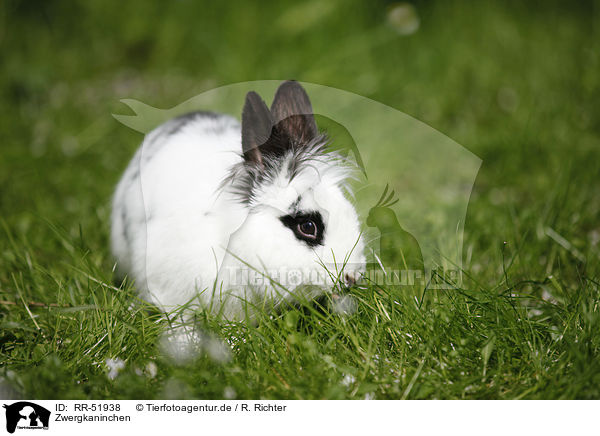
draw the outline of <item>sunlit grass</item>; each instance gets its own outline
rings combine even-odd
[[[430,398],[600,398],[600,235],[599,158],[600,38],[593,38],[599,9],[588,6],[529,9],[525,6],[451,2],[415,3],[419,26],[409,37],[389,27],[387,4],[355,3],[339,15],[335,10],[315,11],[315,1],[294,11],[311,17],[287,31],[291,4],[278,3],[266,8],[230,1],[211,9],[177,1],[162,7],[84,2],[62,12],[59,4],[31,7],[25,2],[5,2],[0,6],[2,63],[0,71],[0,132],[0,394],[33,398]],[[203,334],[227,347],[226,359],[208,347],[184,362],[172,359],[160,343],[170,324],[163,314],[137,298],[133,284],[115,285],[108,244],[110,193],[142,137],[117,123],[109,114],[127,112],[118,102],[122,98],[135,98],[158,107],[170,107],[211,87],[233,82],[270,78],[291,78],[334,86],[373,98],[421,119],[477,154],[483,161],[472,195],[465,227],[463,282],[448,290],[427,290],[421,302],[412,289],[390,288],[367,283],[348,291],[355,311],[345,315],[332,310],[332,299],[258,313],[253,322],[225,322],[199,310],[192,322]],[[111,379],[107,361],[116,369]]]

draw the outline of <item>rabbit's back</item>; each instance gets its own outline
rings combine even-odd
[[[240,125],[233,117],[203,112],[198,112],[179,117],[165,123],[147,135],[125,172],[117,187],[113,201],[111,242],[118,269],[123,274],[133,278],[144,297],[165,308],[186,303],[199,291],[204,291],[200,298],[208,302],[217,271],[217,266],[227,246],[230,234],[241,225],[245,216],[245,209],[225,191],[220,191],[219,187],[231,167],[240,161]]]

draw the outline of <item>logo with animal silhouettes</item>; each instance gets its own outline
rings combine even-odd
[[[32,402],[22,401],[8,405],[4,405],[6,418],[6,429],[10,434],[14,433],[16,429],[23,430],[48,429],[51,412],[45,408]]]
[[[252,297],[273,299],[277,304],[289,298],[290,290],[317,296],[316,286],[331,286],[337,281],[353,286],[368,265],[382,268],[400,284],[412,284],[432,276],[432,271],[461,271],[463,227],[470,194],[481,161],[470,152],[431,127],[391,107],[339,89],[292,81],[262,81],[233,84],[205,92],[169,110],[159,110],[133,100],[123,100],[137,115],[114,115],[124,124],[146,135],[114,192],[112,220],[112,247],[120,274],[134,278],[145,298],[167,309],[193,301],[227,308],[233,316],[241,311],[236,302]],[[457,286],[461,275],[448,275],[447,286]],[[323,280],[315,270],[323,265],[328,269]]]
[[[379,253],[377,261],[381,266],[391,268],[394,275],[401,271],[413,277],[406,277],[414,284],[414,279],[423,277],[424,263],[421,248],[416,238],[402,227],[392,206],[400,201],[391,190],[387,184],[379,200],[370,210],[366,222],[367,226],[376,228],[379,232]],[[405,277],[395,277],[401,280]]]

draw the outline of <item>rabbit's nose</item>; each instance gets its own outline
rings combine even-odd
[[[345,281],[348,286],[352,286],[355,285],[357,280],[356,273],[352,273],[348,272],[346,273],[345,274]]]

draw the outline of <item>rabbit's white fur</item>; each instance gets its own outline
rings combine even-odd
[[[243,300],[271,302],[275,305],[293,298],[290,293],[302,292],[310,299],[332,286],[332,280],[321,264],[334,273],[347,264],[346,273],[351,277],[364,267],[363,247],[357,213],[345,195],[345,183],[349,175],[349,167],[336,154],[324,153],[321,135],[273,156],[264,153],[257,158],[242,153],[241,126],[233,117],[209,113],[195,113],[169,121],[148,134],[117,186],[113,201],[111,243],[119,272],[133,279],[142,296],[166,311],[199,298],[199,303],[221,310],[226,317],[234,318],[244,314]],[[284,225],[282,216],[299,216],[306,212],[322,218],[324,227],[319,245],[299,239],[292,227]],[[295,82],[286,82],[294,95],[299,87]]]

